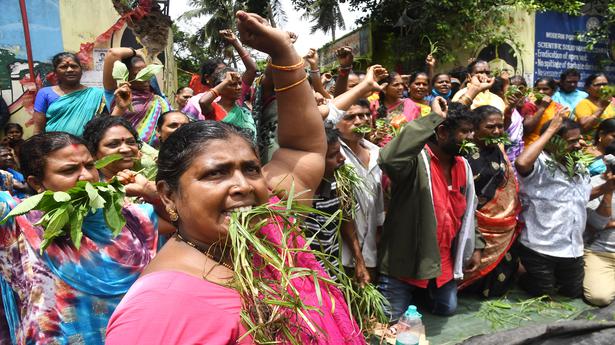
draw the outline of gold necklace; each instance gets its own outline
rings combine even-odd
[[[187,244],[200,252],[210,259],[217,263],[218,264],[232,271],[235,270],[230,265],[218,259],[211,254],[209,252],[209,248],[210,250],[211,246],[206,249],[198,245],[182,236],[178,231],[175,232],[175,237],[179,240]]]

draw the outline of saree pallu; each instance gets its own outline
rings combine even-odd
[[[92,118],[101,113],[104,108],[105,103],[103,89],[89,87],[62,96],[53,102],[48,108],[46,114],[46,119],[45,132],[56,131],[66,132],[77,136],[81,136],[85,126]]]
[[[482,254],[480,267],[475,273],[465,275],[464,279],[459,285],[459,289],[463,289],[489,274],[502,260],[511,247],[519,233],[520,229],[518,224],[517,217],[521,210],[521,206],[518,196],[518,184],[515,178],[510,162],[506,158],[506,164],[507,168],[505,182],[497,189],[493,198],[482,207],[476,211],[477,226],[483,237],[486,243],[485,247]]]
[[[138,134],[141,141],[153,147],[157,147],[159,143],[155,133],[157,121],[161,114],[170,110],[171,108],[168,102],[162,97],[148,91],[138,91],[132,90],[132,100],[133,111],[124,113],[123,117],[129,121]]]

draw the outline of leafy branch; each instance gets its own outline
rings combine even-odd
[[[110,183],[101,182],[93,183],[80,181],[73,187],[66,191],[46,191],[28,198],[20,203],[2,220],[2,224],[10,218],[28,213],[32,210],[38,210],[44,212],[43,217],[35,224],[44,227],[43,238],[40,249],[41,254],[54,240],[62,237],[69,236],[75,248],[79,249],[82,237],[82,225],[85,217],[90,213],[94,213],[102,208],[105,221],[115,236],[119,234],[126,222],[122,212],[123,202],[125,194],[124,187],[115,177]]]

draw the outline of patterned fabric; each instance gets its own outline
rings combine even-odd
[[[544,111],[538,123],[532,132],[528,133],[524,133],[525,147],[528,147],[540,137],[540,132],[543,126],[554,117],[556,113],[562,106],[562,105],[554,101],[552,101],[549,105]]]
[[[503,259],[514,242],[518,234],[517,217],[521,209],[518,193],[518,186],[511,163],[507,159],[500,147],[496,147],[485,155],[481,151],[478,157],[469,157],[468,160],[472,168],[479,205],[476,212],[477,226],[486,243],[482,254],[480,267],[477,271],[465,276],[460,288],[467,286],[490,273]]]
[[[46,121],[45,132],[56,131],[61,131],[70,133],[77,136],[82,136],[85,125],[95,116],[101,113],[104,108],[104,104],[103,89],[89,87],[84,89],[61,96],[48,105],[46,112]]]
[[[386,107],[387,113],[387,119],[391,119],[397,115],[403,114],[407,121],[409,122],[421,116],[421,110],[414,101],[408,98],[402,98],[397,103]],[[380,106],[380,100],[375,100],[371,102],[370,107],[372,114],[372,118],[377,119],[378,117],[378,109]]]
[[[339,241],[337,236],[338,230],[338,222],[334,221],[326,225],[328,226],[323,226],[328,221],[328,217],[316,214],[311,214],[304,220],[304,227],[306,231],[306,236],[309,237],[316,235],[315,240],[311,243],[311,248],[322,252],[329,255],[328,261],[337,268],[339,255]],[[340,209],[340,201],[337,192],[337,186],[336,182],[330,182],[323,180],[313,198],[313,208],[327,214],[332,215]]]
[[[512,144],[506,147],[506,153],[510,162],[514,162],[524,149],[524,144],[523,137],[524,135],[523,118],[520,114],[517,109],[514,109],[511,116],[511,122],[510,126],[506,129],[506,133],[507,133]],[[513,166],[513,171],[517,172],[515,171]]]
[[[13,175],[9,172],[4,170],[0,170],[0,190],[8,192],[9,194],[14,195],[13,179]]]
[[[100,212],[86,217],[83,227],[84,236],[79,250],[61,240],[50,245],[42,255],[38,252],[42,239],[43,229],[33,225],[43,214],[37,210],[15,218],[0,226],[0,267],[2,276],[16,294],[17,300],[12,311],[4,300],[5,313],[10,316],[16,312],[20,319],[20,326],[14,331],[18,344],[103,344],[107,322],[123,295],[155,254],[157,241],[157,221],[152,205],[128,205],[123,210],[127,223],[119,235],[113,239]],[[0,210],[3,217],[20,201],[0,192]],[[7,293],[3,290],[3,299]]]
[[[171,106],[166,99],[156,94],[149,91],[142,91],[132,90],[132,101],[133,111],[127,111],[122,116],[129,121],[138,134],[141,141],[154,147],[158,147],[158,139],[155,134],[156,126],[159,116],[163,113],[171,110]],[[105,95],[108,104],[111,104],[110,111],[112,110],[115,104],[113,91],[105,90]]]

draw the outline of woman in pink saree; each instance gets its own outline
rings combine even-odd
[[[308,204],[323,176],[326,144],[323,124],[303,69],[303,62],[292,46],[288,33],[265,25],[259,16],[239,11],[236,16],[242,42],[270,55],[273,78],[277,93],[279,120],[278,140],[280,147],[268,164],[262,166],[252,143],[235,128],[221,122],[203,121],[184,125],[165,141],[160,150],[157,188],[167,210],[178,229],[175,236],[169,240],[126,295],[110,320],[107,335],[107,344],[147,343],[152,344],[254,344],[254,325],[241,313],[251,311],[255,304],[247,304],[238,290],[229,287],[233,281],[235,265],[224,245],[229,237],[230,221],[237,211],[241,213],[263,205],[270,205],[293,194],[301,193],[301,199]],[[284,255],[284,266],[291,266],[310,275],[298,275],[291,279],[291,290],[308,308],[297,314],[282,314],[290,333],[275,332],[270,340],[288,344],[291,337],[303,344],[364,344],[365,340],[351,316],[342,294],[335,286],[312,279],[312,275],[329,278],[311,253],[298,250]],[[284,229],[289,224],[271,216],[256,234],[281,248],[305,248],[306,242],[300,235],[283,238]],[[267,280],[268,289],[279,290],[280,272],[270,265],[261,266],[257,258],[268,254],[261,249],[248,246],[244,251],[256,252],[254,267],[262,267],[254,275]]]

